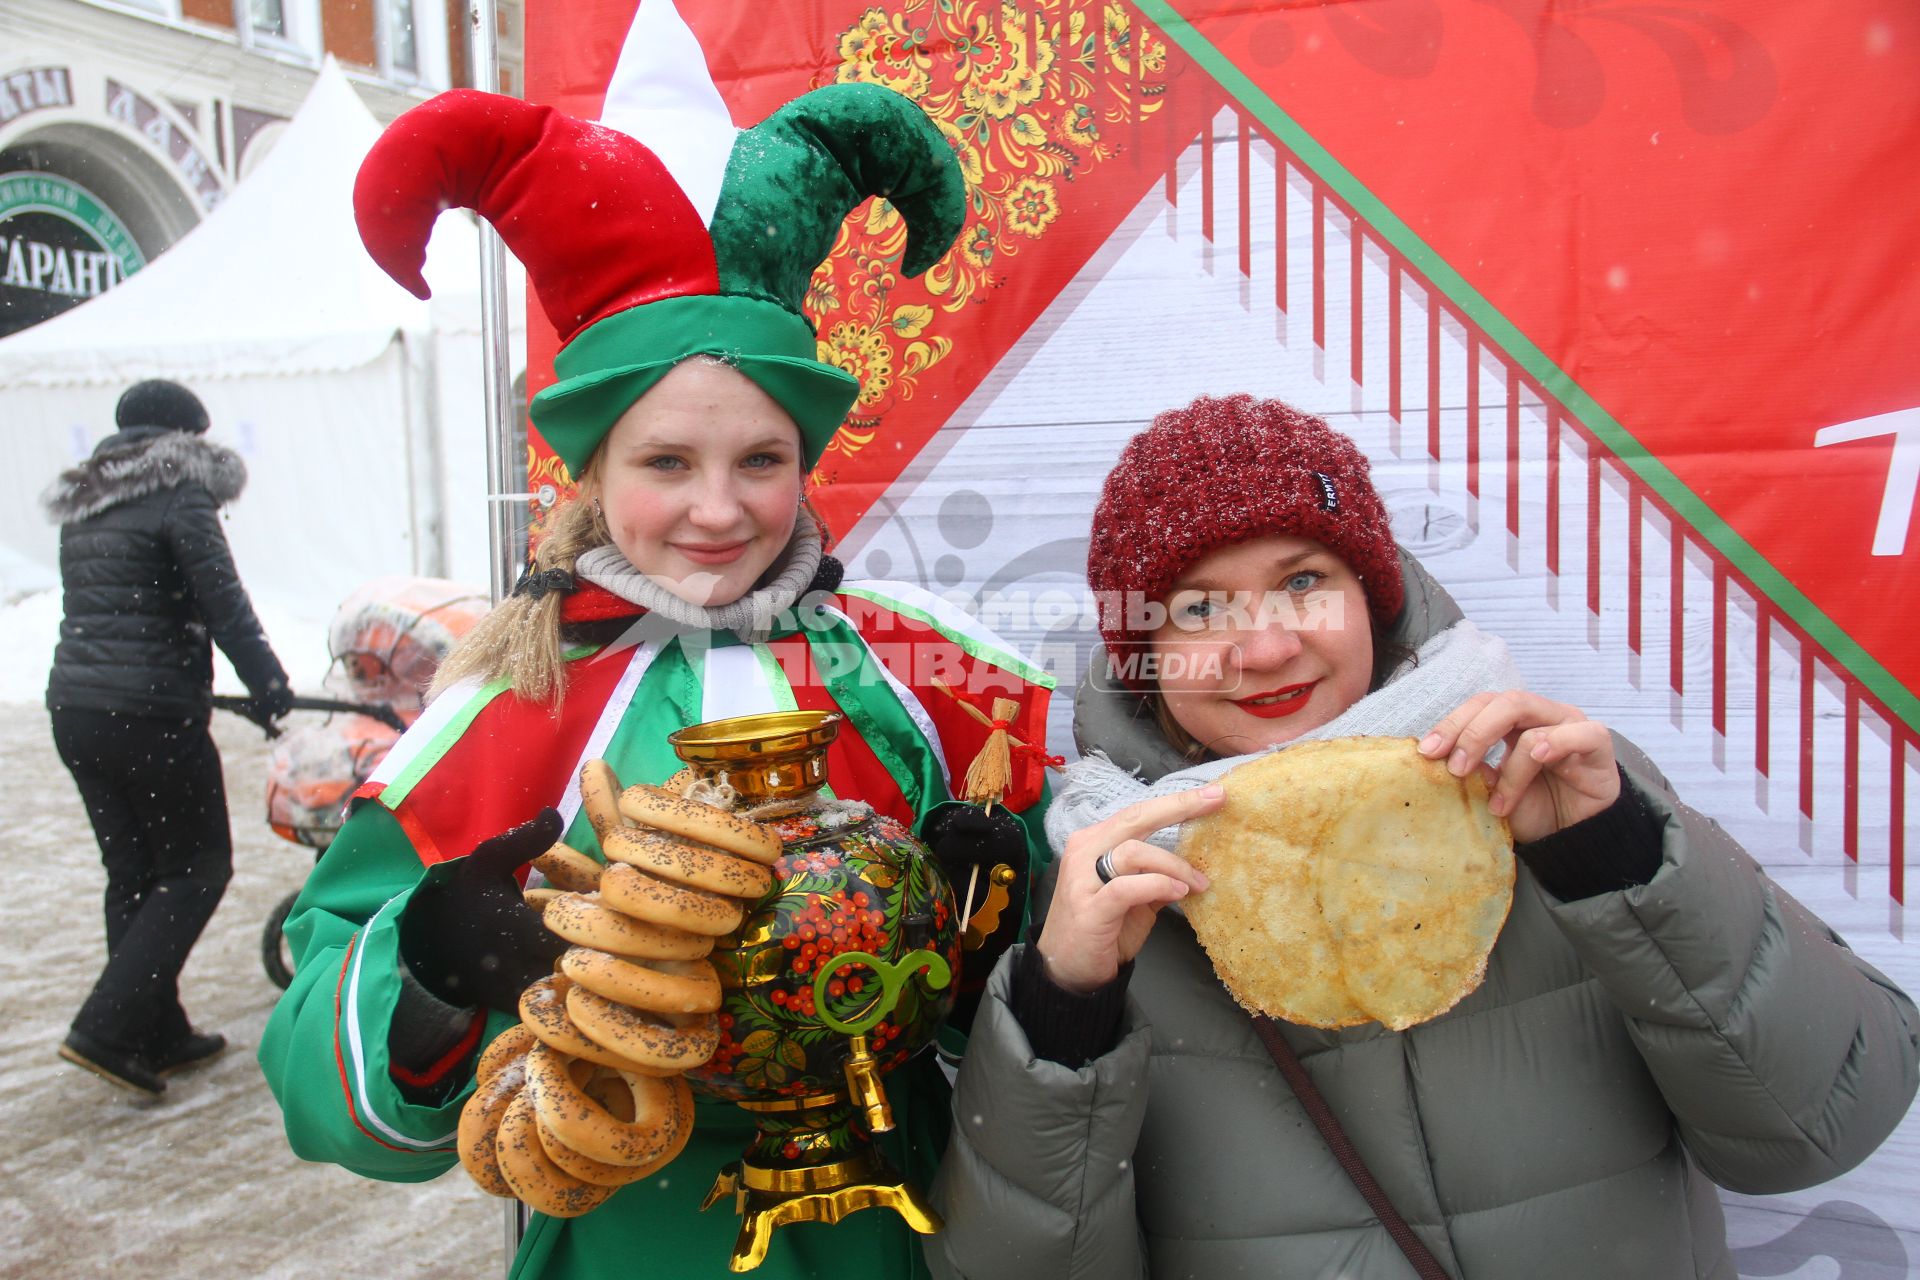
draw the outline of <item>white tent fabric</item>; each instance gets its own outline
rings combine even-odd
[[[369,578],[401,571],[487,582],[485,428],[480,380],[477,231],[462,214],[441,218],[428,251],[427,276],[437,292],[431,302],[418,301],[385,277],[360,245],[351,210],[352,179],[381,127],[330,59],[270,155],[207,220],[115,291],[0,342],[0,414],[12,455],[0,509],[0,543],[31,561],[52,565],[58,537],[33,500],[43,485],[111,431],[113,403],[127,384],[158,375],[183,381],[205,400],[214,424],[210,436],[239,450],[252,474],[247,494],[230,509],[228,532],[243,576],[251,586],[336,601]],[[516,330],[524,325],[524,291],[515,268],[507,311]]]

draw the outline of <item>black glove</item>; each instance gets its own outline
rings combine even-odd
[[[293,708],[295,696],[286,680],[275,680],[264,690],[252,691],[253,698],[268,721],[277,721],[289,713]]]
[[[1004,887],[1009,897],[992,929],[978,948],[963,947],[955,1008],[948,1021],[962,1030],[969,1027],[987,978],[998,958],[1019,939],[1029,888],[1029,849],[1026,828],[1012,813],[998,806],[989,812],[965,803],[941,806],[923,824],[922,835],[951,884],[958,908],[978,914],[988,902],[994,867],[1004,865],[1015,872],[1013,881]],[[967,903],[969,882],[973,887],[971,907]]]
[[[403,915],[400,930],[400,956],[416,980],[438,999],[460,1007],[483,1006],[513,1015],[527,985],[553,972],[554,962],[569,945],[544,927],[537,913],[527,906],[512,872],[553,846],[563,829],[559,814],[549,807],[535,818],[485,842],[416,889]]]
[[[277,722],[292,710],[295,695],[286,681],[277,679],[261,689],[249,689],[249,694],[235,710],[267,732],[269,737],[274,736]]]

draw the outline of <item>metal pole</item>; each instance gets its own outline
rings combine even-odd
[[[508,594],[525,558],[523,539],[515,521],[525,499],[524,455],[519,440],[520,407],[514,403],[507,300],[505,248],[497,232],[483,218],[479,224],[482,346],[482,370],[488,446],[487,467],[487,495],[491,599],[497,603]],[[471,0],[468,8],[470,64],[475,87],[497,93],[499,84],[496,14],[493,0]]]
[[[525,495],[524,460],[518,446],[519,407],[513,397],[504,244],[489,222],[483,219],[479,223],[483,389],[488,446],[487,465],[487,496],[491,600],[497,603],[509,593],[524,557],[513,513]],[[469,62],[475,87],[498,93],[499,77],[494,0],[469,0]],[[504,1215],[505,1255],[503,1274],[510,1274],[528,1224],[525,1206],[516,1200],[507,1202]]]
[[[483,399],[487,432],[487,503],[489,535],[490,595],[495,604],[507,596],[523,556],[518,548],[508,485],[517,477],[521,460],[515,456],[518,409],[513,402],[508,322],[504,244],[489,222],[479,220]],[[495,0],[469,0],[469,63],[475,88],[498,93],[499,78]],[[510,1274],[527,1225],[522,1204],[510,1201],[505,1211],[505,1274]],[[517,487],[524,491],[524,476],[519,477]]]

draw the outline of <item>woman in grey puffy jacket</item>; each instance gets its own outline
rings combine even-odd
[[[1060,858],[1039,940],[1007,954],[990,980],[955,1087],[953,1137],[933,1193],[947,1226],[925,1246],[936,1274],[998,1280],[1246,1275],[1384,1280],[1417,1274],[1282,1078],[1249,1017],[1222,987],[1177,905],[1207,881],[1169,850],[1174,827],[1221,804],[1212,780],[1246,755],[1309,737],[1407,735],[1458,774],[1486,768],[1517,845],[1514,902],[1481,986],[1443,1016],[1396,1034],[1375,1023],[1333,1031],[1275,1023],[1391,1204],[1447,1275],[1480,1280],[1733,1277],[1715,1184],[1750,1194],[1802,1189],[1864,1160],[1903,1118],[1920,1077],[1920,1017],[1911,1001],[1773,883],[1719,826],[1684,805],[1639,751],[1575,709],[1521,690],[1503,644],[1479,632],[1392,540],[1362,454],[1322,422],[1279,403],[1238,396],[1163,414],[1122,453],[1096,512],[1088,562],[1113,679],[1089,682],[1076,702],[1076,736],[1091,755],[1071,770],[1047,819]]]

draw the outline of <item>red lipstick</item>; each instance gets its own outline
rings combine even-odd
[[[1262,718],[1281,718],[1292,714],[1306,706],[1317,681],[1286,686],[1234,701],[1235,705],[1249,714]]]

